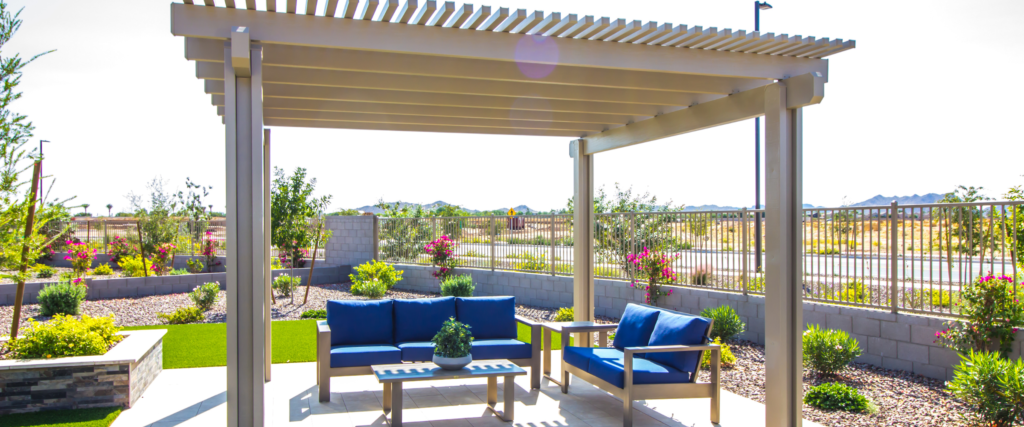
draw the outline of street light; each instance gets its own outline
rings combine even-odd
[[[755,209],[761,209],[760,195],[760,117],[755,117]],[[761,271],[762,231],[761,223],[762,215],[759,213],[755,213],[755,271]],[[769,10],[773,7],[766,2],[755,1],[755,7],[754,11],[755,23],[754,30],[759,33],[759,15],[761,10]]]
[[[39,190],[37,194],[40,202],[42,201],[44,189],[43,188],[43,171],[42,167],[43,149],[43,144],[51,142],[48,140],[40,140],[40,156],[39,179]]]

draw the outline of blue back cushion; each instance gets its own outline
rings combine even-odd
[[[456,316],[455,297],[444,297],[442,298],[426,298],[407,300],[394,300],[395,338],[396,343],[430,341],[441,328],[445,321]]]
[[[393,344],[393,300],[360,301],[352,300],[331,300],[326,303],[327,321],[331,331],[331,345],[388,344]]]
[[[702,317],[662,312],[658,318],[648,345],[654,346],[665,345],[700,345],[705,343],[705,339],[711,320]],[[680,352],[646,353],[647,359],[671,366],[681,371],[692,373],[696,372],[701,352],[697,351]]]
[[[515,319],[515,297],[507,297],[480,297],[456,298],[457,320],[470,326],[470,331],[475,340],[488,339],[517,339],[517,327]]]
[[[626,347],[630,347],[647,346],[659,315],[660,311],[652,308],[634,304],[627,304],[625,310],[616,330],[613,342],[613,347],[621,350]]]

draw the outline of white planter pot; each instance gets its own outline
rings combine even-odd
[[[472,358],[471,354],[461,357],[454,358],[442,357],[435,354],[433,357],[432,362],[436,364],[444,370],[459,370],[463,368],[467,365],[472,362]]]

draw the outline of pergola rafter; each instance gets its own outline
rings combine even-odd
[[[576,15],[417,0],[308,0],[302,11],[295,0],[288,0],[284,11],[276,10],[276,0],[268,0],[263,11],[255,0],[227,0],[224,7],[213,7],[213,0],[187,0],[171,6],[171,33],[184,38],[186,59],[196,62],[196,75],[225,124],[228,165],[228,229],[229,425],[263,425],[262,383],[269,375],[269,346],[265,260],[269,150],[269,134],[261,132],[264,126],[563,137],[569,138],[574,167],[574,307],[577,320],[594,318],[592,224],[594,154],[761,116],[766,117],[768,252],[766,271],[767,417],[769,425],[801,424],[800,335],[802,331],[799,257],[801,192],[802,108],[821,102],[828,76],[828,56],[856,47],[852,41]]]

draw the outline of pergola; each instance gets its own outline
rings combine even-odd
[[[171,34],[185,38],[185,58],[196,61],[196,72],[226,125],[228,242],[228,418],[230,426],[264,425],[264,383],[269,380],[269,135],[268,126],[567,137],[574,170],[574,242],[592,242],[594,154],[765,115],[767,179],[766,349],[767,425],[799,426],[802,412],[801,201],[802,108],[821,102],[828,75],[827,56],[854,48],[856,42],[702,27],[473,6],[413,0],[328,0],[321,12],[317,0],[307,0],[304,10],[297,10],[297,0],[287,0],[286,11],[276,11],[277,0],[266,0],[265,10],[258,10],[256,0],[224,0],[225,7],[215,7],[212,0],[184,0],[184,4],[171,4]],[[592,243],[574,245],[574,306],[577,319],[594,319]]]

